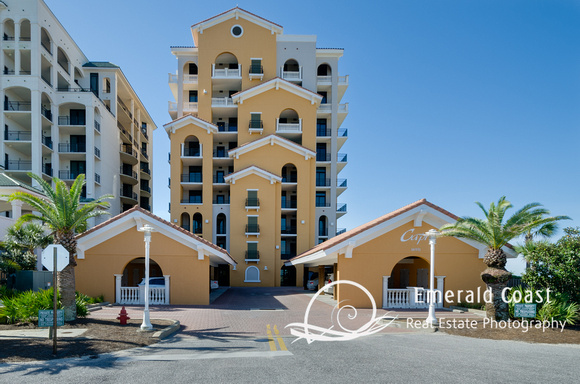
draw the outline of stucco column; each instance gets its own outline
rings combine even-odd
[[[94,108],[91,103],[85,108],[86,120],[86,159],[85,157],[86,167],[85,177],[86,179],[86,198],[95,198],[95,169],[96,153],[94,122],[95,119]]]
[[[170,303],[170,295],[169,297],[170,291],[170,275],[164,275],[165,293],[165,304],[169,305]]]
[[[12,218],[15,220],[19,219],[21,217],[22,213],[22,208],[23,202],[21,201],[13,201],[11,202],[12,212]]]
[[[443,307],[444,301],[444,280],[446,276],[435,276],[435,277],[437,281],[436,289],[439,293],[441,302],[437,301],[435,305],[439,308]]]
[[[31,142],[31,154],[30,158],[31,164],[31,172],[37,175],[42,175],[42,164],[43,160],[42,151],[42,129],[38,129],[37,127],[42,127],[41,102],[41,93],[37,90],[31,90]],[[34,180],[32,180],[32,185],[36,186],[40,185]]]
[[[121,274],[114,274],[115,278],[115,301],[116,303],[120,303],[121,301],[121,280],[123,275]]]
[[[14,53],[15,75],[19,75],[20,73],[21,65],[20,48],[19,50],[20,42],[20,23],[14,23],[14,37],[15,51]]]

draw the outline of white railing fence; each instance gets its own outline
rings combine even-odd
[[[139,287],[120,287],[120,298],[116,300],[119,304],[139,304]]]
[[[125,287],[121,286],[122,274],[115,274],[115,283],[116,285],[115,290],[116,294],[115,299],[115,303],[126,305],[144,305],[145,299],[145,286],[141,285],[137,287]],[[170,305],[169,286],[169,275],[164,275],[165,285],[161,286],[149,287],[149,300],[151,305]]]

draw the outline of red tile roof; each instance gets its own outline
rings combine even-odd
[[[134,212],[139,212],[161,223],[169,226],[173,229],[178,231],[227,256],[235,263],[237,263],[226,250],[184,229],[155,215],[148,211],[138,206],[134,206],[134,207],[120,214],[115,216],[104,222],[92,228],[87,231],[76,236],[77,240],[85,236],[111,224],[120,219],[129,215]]]

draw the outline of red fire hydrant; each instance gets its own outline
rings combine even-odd
[[[116,318],[119,320],[121,325],[126,325],[128,320],[131,318],[127,315],[127,312],[124,306],[123,306],[119,314],[119,317]]]

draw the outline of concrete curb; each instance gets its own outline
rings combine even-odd
[[[161,340],[170,336],[176,332],[180,329],[180,322],[176,320],[168,319],[156,319],[159,320],[164,320],[173,322],[174,323],[170,325],[159,331],[157,331],[150,337],[154,338],[157,338]]]
[[[486,317],[486,311],[469,308],[454,306],[450,306],[450,309],[453,310],[454,313],[456,309],[457,310],[463,312],[467,312],[476,314],[480,316]]]
[[[103,306],[108,306],[111,304],[108,302],[103,302],[101,303],[93,304],[89,304],[87,305],[87,309],[90,313],[91,312],[102,309]]]

